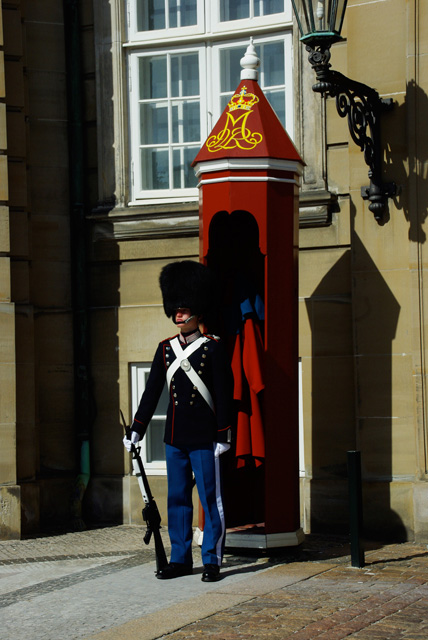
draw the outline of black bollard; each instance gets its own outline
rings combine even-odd
[[[361,568],[365,567],[364,550],[361,538],[363,527],[362,492],[361,471],[361,455],[360,451],[347,451],[348,480],[349,502],[350,539],[351,543],[351,566]]]

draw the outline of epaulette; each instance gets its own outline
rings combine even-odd
[[[217,342],[218,342],[222,339],[220,337],[213,334],[205,334],[206,336],[207,337]]]

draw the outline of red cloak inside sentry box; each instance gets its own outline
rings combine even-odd
[[[298,544],[304,539],[300,524],[299,491],[298,340],[298,204],[299,182],[304,164],[289,137],[257,82],[258,61],[252,42],[241,62],[243,69],[239,86],[192,164],[199,180],[200,200],[200,260],[217,272],[223,293],[221,337],[227,341],[233,369],[235,386],[234,395],[237,412],[236,431],[231,450],[222,457],[224,477],[224,504],[227,530],[226,545],[230,547],[272,548]]]

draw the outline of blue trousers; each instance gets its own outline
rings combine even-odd
[[[225,525],[221,491],[219,458],[214,458],[214,445],[208,445],[201,447],[187,447],[179,448],[166,444],[166,453],[167,472],[168,482],[168,527],[171,544],[171,562],[192,565],[193,513],[192,493],[193,483],[192,470],[194,475],[200,500],[205,513],[205,523],[202,547],[202,558],[203,564],[210,564],[221,565],[224,545],[225,531]]]

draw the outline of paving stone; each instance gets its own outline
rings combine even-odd
[[[154,548],[143,544],[144,526],[121,526],[81,532],[72,532],[20,541],[0,541],[0,618],[1,640],[119,640],[191,640],[202,637],[206,640],[336,640],[347,638],[362,640],[426,640],[428,636],[428,553],[426,545],[366,543],[366,566],[360,570],[350,567],[349,543],[344,538],[328,536],[308,536],[300,548],[260,552],[227,550],[221,580],[217,583],[201,583],[200,551],[195,549],[195,575],[172,581],[157,581],[154,575]],[[167,551],[169,547],[167,531],[163,528],[162,535]]]

